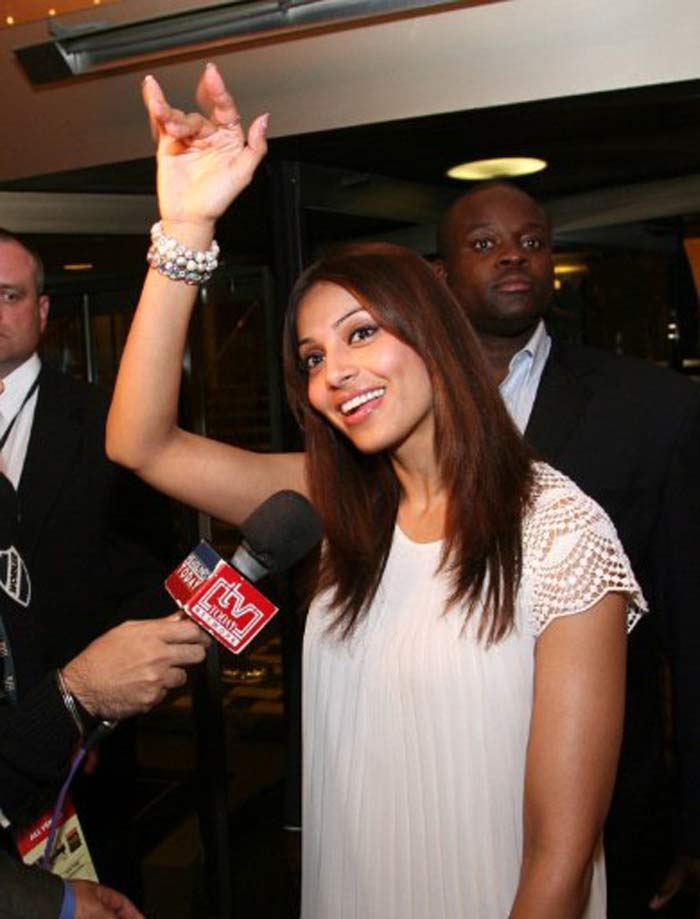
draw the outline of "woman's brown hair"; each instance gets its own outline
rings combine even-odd
[[[403,247],[382,243],[358,243],[337,248],[309,267],[299,278],[293,290],[285,321],[283,349],[286,384],[290,405],[305,434],[311,497],[323,520],[326,538],[316,590],[332,590],[337,625],[347,637],[376,594],[391,547],[400,498],[400,486],[387,453],[364,454],[308,404],[307,377],[298,354],[297,315],[304,296],[319,282],[331,282],[350,292],[381,326],[409,346],[423,359],[434,387],[435,452],[448,498],[441,567],[451,578],[450,604],[459,602],[466,607],[466,620],[483,603],[477,634],[489,643],[503,638],[511,628],[521,569],[521,522],[531,489],[531,455],[512,423],[482,355],[475,334],[450,291],[421,257]]]

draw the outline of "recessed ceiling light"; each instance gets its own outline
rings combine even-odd
[[[560,252],[554,255],[554,269],[555,279],[561,282],[570,279],[577,279],[590,273],[590,261],[592,254],[590,251],[579,250],[577,251]]]
[[[90,270],[95,266],[91,263],[71,263],[63,265],[63,269],[67,271],[85,271]]]
[[[506,157],[473,161],[457,165],[448,170],[447,175],[451,178],[462,180],[482,181],[497,178],[515,177],[535,173],[547,168],[547,162],[541,159],[526,157]]]
[[[587,274],[589,270],[588,266],[583,261],[562,261],[556,263],[554,267],[555,276],[567,276]]]
[[[5,0],[0,3],[0,30],[4,28],[36,21],[42,21],[82,10],[92,10],[96,7],[113,3],[122,2],[122,0],[45,0]]]

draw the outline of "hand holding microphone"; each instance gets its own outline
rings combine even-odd
[[[40,818],[40,826],[49,826],[41,862],[43,867],[50,869],[54,847],[62,825],[67,819],[64,808],[72,781],[88,752],[108,734],[122,718],[149,710],[163,699],[169,690],[183,684],[186,679],[185,666],[202,662],[211,640],[195,625],[176,614],[158,620],[125,622],[96,639],[64,668],[56,672],[57,686],[65,706],[80,734],[81,742],[71,761],[67,776],[59,792],[53,812],[49,819]],[[76,890],[76,916],[130,915],[137,919],[140,915],[130,903],[115,892],[97,885],[89,885]],[[35,841],[31,836],[28,850],[33,850]]]
[[[202,662],[210,642],[205,630],[235,653],[242,650],[277,611],[276,607],[254,588],[251,583],[267,575],[288,569],[310,551],[322,537],[320,520],[310,503],[295,491],[282,491],[274,495],[257,508],[241,526],[242,542],[228,565],[207,543],[201,543],[167,580],[166,586],[189,618],[183,618],[180,613],[156,620],[125,622],[96,639],[61,671],[68,690],[90,714],[102,719],[117,720],[147,711],[162,701],[168,691],[183,685],[186,680],[185,668]]]
[[[186,680],[185,668],[203,661],[210,640],[194,623],[181,618],[180,613],[156,620],[125,622],[96,639],[61,671],[68,689],[91,714],[102,719],[117,720],[147,711],[162,701],[168,691],[184,684]]]

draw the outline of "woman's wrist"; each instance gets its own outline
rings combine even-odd
[[[207,250],[214,239],[215,225],[215,220],[180,220],[167,217],[163,217],[160,222],[166,235],[175,239],[181,244],[192,249],[201,250]]]

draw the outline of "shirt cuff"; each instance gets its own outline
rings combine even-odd
[[[64,889],[63,899],[58,919],[75,919],[75,893],[72,886],[69,882],[63,881]]]

